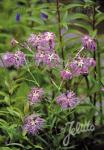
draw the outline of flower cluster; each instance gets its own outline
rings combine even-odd
[[[40,130],[43,128],[45,121],[45,120],[38,116],[34,114],[33,114],[29,116],[24,119],[24,121],[23,130],[27,132],[27,133],[32,135],[36,135],[39,131]],[[28,95],[28,99],[31,106],[32,105],[38,103],[42,100],[42,96],[44,95],[44,90],[42,88],[34,87],[33,87],[29,93]]]
[[[84,57],[79,57],[75,60],[73,60],[69,66],[73,76],[77,76],[82,74],[83,75],[89,74],[88,73],[90,68],[95,66],[96,64],[95,60],[92,58],[86,57],[88,58]]]
[[[22,51],[19,51],[19,50],[15,53],[9,52],[5,53],[2,57],[2,59],[4,66],[8,68],[14,66],[12,67],[18,68],[22,66],[25,62],[25,58],[26,60],[25,55]]]
[[[47,65],[47,66],[53,68],[51,67],[55,67],[59,65],[60,61],[59,55],[58,55],[54,49],[55,49],[55,37],[54,33],[50,32],[45,32],[43,33],[38,35],[32,34],[30,36],[27,41],[28,44],[32,47],[36,49],[35,59],[37,64],[40,65],[40,64]]]
[[[55,48],[55,37],[54,33],[50,32],[44,32],[44,33],[36,35],[35,34],[31,34],[27,41],[23,46],[31,51],[32,48],[36,50],[34,58],[36,63],[39,65],[42,64],[42,65],[46,65],[50,68],[57,67],[60,63],[60,58],[58,54],[56,53]],[[88,36],[85,36],[82,40],[83,46],[71,63],[67,63],[66,67],[61,71],[61,76],[63,80],[69,80],[76,76],[83,75],[85,75],[89,73],[90,68],[95,66],[96,64],[95,60],[93,58],[87,57],[81,57],[80,52],[85,48],[93,51],[96,50],[96,44],[95,40],[94,40]],[[8,52],[3,55],[0,63],[6,67],[8,68],[14,66],[12,67],[18,68],[25,64],[26,59],[25,55],[22,51],[18,50],[18,51],[14,53]],[[30,134],[35,135],[43,128],[45,121],[44,119],[39,116],[32,114],[25,118],[24,121],[23,130]],[[79,99],[73,91],[68,91],[65,93],[60,93],[62,94],[57,97],[56,96],[56,101],[62,108],[63,109],[73,108],[77,106],[79,103],[80,102]],[[37,87],[33,87],[29,93],[28,96],[29,104],[32,105],[36,104],[42,101],[44,93],[44,90],[41,88]],[[18,44],[18,40],[17,42],[14,38],[11,42],[12,45],[15,46],[15,44]]]
[[[61,95],[56,98],[57,103],[64,109],[71,108],[75,107],[79,102],[78,97],[77,98],[75,94],[72,90],[71,92],[67,91],[66,93],[62,93]]]
[[[37,34],[31,34],[27,41],[28,44],[34,48],[36,48],[37,51],[43,50],[44,51],[53,51],[54,50],[55,42],[55,37],[54,33],[50,32],[44,32],[44,33],[36,35]]]
[[[90,37],[90,36],[87,35],[82,38],[82,43],[85,49],[88,49],[92,51],[95,51],[97,47],[95,40]]]
[[[25,131],[29,134],[34,135],[38,134],[39,131],[42,130],[43,127],[45,123],[45,120],[42,118],[34,114],[31,115],[25,118],[23,128],[24,132]]]
[[[87,57],[79,57],[81,56],[78,57],[69,64],[66,70],[62,70],[61,72],[61,76],[63,80],[73,79],[71,78],[77,76],[82,75],[87,75],[89,72],[89,70],[92,66],[93,68],[96,64],[96,62],[93,58]]]
[[[35,104],[41,101],[42,99],[43,94],[44,96],[44,92],[42,88],[33,87],[30,92],[28,96],[28,97],[30,104],[30,105]]]
[[[35,56],[35,60],[38,65],[41,64],[46,65],[51,68],[56,67],[59,65],[60,59],[58,55],[59,54],[57,54],[53,52],[54,53],[48,52],[40,51],[38,52],[37,52]]]

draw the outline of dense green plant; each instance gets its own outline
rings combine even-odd
[[[80,143],[82,144],[81,148],[86,149],[90,148],[87,142],[85,142],[86,138],[93,139],[98,143],[96,136],[104,133],[102,131],[93,133],[89,132],[82,133],[77,135],[71,139],[69,144],[65,147],[63,144],[63,140],[68,133],[68,129],[65,124],[70,121],[73,121],[82,123],[90,121],[95,127],[97,126],[101,127],[104,123],[103,108],[103,98],[104,94],[101,90],[104,85],[103,82],[103,48],[104,50],[103,41],[103,34],[100,34],[101,32],[99,27],[104,20],[104,13],[100,11],[100,7],[97,2],[89,0],[71,2],[67,3],[68,4],[59,3],[59,0],[55,2],[49,2],[43,1],[42,3],[36,0],[13,0],[15,1],[7,0],[2,0],[0,7],[0,40],[1,58],[3,53],[7,51],[11,51],[22,50],[26,55],[28,59],[27,64],[19,69],[14,69],[0,68],[0,129],[0,150],[22,150],[49,149],[53,150],[70,149],[76,149],[80,147]],[[72,81],[65,82],[61,82],[60,69],[54,68],[50,70],[45,67],[37,67],[32,59],[33,55],[27,48],[22,46],[22,45],[31,33],[41,33],[46,31],[53,32],[56,36],[55,47],[57,52],[63,61],[62,67],[64,67],[68,60],[74,58],[81,48],[81,38],[86,34],[95,39],[97,44],[97,48],[95,52],[84,51],[83,54],[92,57],[96,60],[96,66],[87,77],[82,76],[74,78]],[[22,129],[25,116],[29,115],[34,112],[35,112],[42,116],[46,121],[45,126],[41,133],[37,135],[31,136],[25,133]],[[84,102],[80,104],[76,107],[72,109],[65,110],[63,111],[60,106],[56,104],[56,97],[63,91],[70,90],[70,89],[77,93],[77,95],[80,95]],[[36,86],[38,81],[40,87],[44,87],[46,93],[43,101],[35,106],[30,106],[29,102],[27,97],[31,87]],[[13,37],[19,42],[13,47],[10,42]],[[45,18],[42,18],[41,14],[49,16]],[[99,143],[103,143],[102,139]]]

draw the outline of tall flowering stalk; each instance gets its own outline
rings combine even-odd
[[[61,28],[61,24],[60,13],[60,9],[59,0],[56,0],[57,8],[57,15],[58,23],[59,37],[60,41],[61,51],[63,62],[63,68],[65,66],[64,61],[65,59],[64,54],[64,50],[62,45],[62,41]]]
[[[100,51],[99,43],[96,45],[98,45],[97,54],[97,66],[98,78],[99,84],[101,84],[102,86],[101,77],[101,58],[99,50]],[[99,91],[99,95],[100,105],[100,112],[101,114],[100,123],[103,124],[103,122],[102,119],[103,121],[102,117],[103,111],[103,107],[102,100],[101,91]]]
[[[95,4],[93,7],[93,14],[92,18],[93,16],[92,23],[92,28],[94,32],[95,28]],[[96,99],[97,95],[95,91],[94,96],[94,100],[93,103],[95,107],[96,105]],[[94,78],[96,81],[96,67],[95,65],[94,72]],[[96,51],[92,52],[94,53],[93,57],[96,62]],[[93,118],[93,122],[95,125],[95,115]]]
[[[89,80],[87,75],[83,76],[85,77],[85,79],[88,91],[87,95],[89,96],[91,104],[92,102],[93,104],[92,98],[92,97],[93,96],[89,95],[90,85]]]
[[[58,55],[55,50],[55,44],[54,40],[55,36],[54,33],[50,32],[43,32],[45,33],[37,34],[39,35],[33,34],[27,39],[26,46],[34,50],[33,57],[38,67],[39,65],[42,67],[47,66],[48,71],[49,71],[52,83],[54,82],[54,74],[52,73],[52,69],[53,67],[57,68],[60,63],[60,59]],[[68,62],[63,69],[64,70],[60,70],[60,75],[63,81],[64,79],[66,84],[67,82],[75,77],[84,76],[85,76],[89,74],[90,68],[95,67],[96,63],[94,59],[89,57],[82,56],[81,53],[84,49],[85,48],[83,47],[92,49],[93,48],[95,49],[94,41],[89,37],[88,37],[87,41],[85,40],[82,47],[78,52],[72,61],[69,64],[69,59]],[[32,88],[28,95],[28,99],[30,107],[36,106],[37,103],[41,103],[42,100],[44,100],[45,94],[43,89],[37,81],[31,71],[28,65],[27,57],[25,57],[25,54],[21,51],[19,50],[14,53],[9,52],[4,54],[3,57],[2,57],[6,67],[8,68],[13,66],[17,69],[18,69],[24,65],[26,65],[27,70],[30,74],[34,81],[37,86]],[[54,99],[56,99],[56,103],[59,104],[62,109],[72,109],[78,105],[81,102],[74,91],[69,90],[69,88],[65,87],[65,92],[61,92],[59,96]],[[34,115],[29,115],[29,116],[25,118],[23,128],[28,134],[36,135],[43,127],[45,121],[41,118],[38,116],[33,114],[33,112],[31,113]],[[43,107],[45,108],[45,114],[47,111],[47,107]],[[60,93],[63,89],[61,86],[60,88]],[[53,93],[52,98],[54,98],[55,94]],[[76,113],[75,115],[75,121],[76,119]],[[89,85],[87,83],[88,87],[89,89]],[[92,47],[91,43],[92,44],[94,45]],[[39,54],[38,56],[37,58],[37,54]],[[18,43],[17,41],[15,44]],[[25,46],[24,44],[23,47]]]

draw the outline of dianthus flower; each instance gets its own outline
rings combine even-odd
[[[95,66],[96,64],[95,60],[92,58],[86,57],[88,58],[82,57],[78,57],[77,59],[73,60],[69,66],[71,71],[73,75],[73,76],[77,76],[81,74],[83,75],[88,74],[90,68]]]
[[[44,92],[42,88],[33,87],[30,92],[28,96],[29,101],[31,105],[34,104],[35,104],[41,101],[42,99],[43,94],[44,96]]]
[[[94,39],[91,38],[91,37],[87,35],[82,38],[82,43],[85,49],[88,49],[92,51],[95,51],[97,47],[97,45]]]
[[[33,34],[31,34],[27,41],[27,42],[31,47],[36,48],[37,44],[37,35]]]
[[[55,44],[55,40],[54,42],[55,37],[54,33],[50,32],[44,32],[44,33],[36,35],[35,34],[31,34],[27,41],[29,45],[33,47],[34,49],[35,47],[37,51],[51,51],[52,52],[54,48]]]
[[[15,63],[15,55],[13,53],[9,52],[5,53],[2,57],[3,65],[4,63],[5,67],[10,68],[8,67],[12,67]]]
[[[10,67],[18,68],[24,64],[25,62],[25,58],[26,60],[25,55],[21,50],[20,52],[19,50],[15,53],[8,52],[6,53],[2,56],[2,61],[5,67],[9,68]]]
[[[25,118],[23,128],[24,132],[25,131],[29,134],[34,135],[38,134],[39,131],[42,130],[43,127],[45,123],[45,120],[42,118],[34,114],[31,115]]]
[[[35,58],[36,64],[39,65],[41,64],[46,65],[50,68],[57,67],[59,65],[60,61],[60,59],[58,55],[55,51],[54,49],[55,47],[55,34],[51,32],[45,32],[37,35],[33,34],[28,38],[27,44],[28,43],[30,43],[28,44],[36,49]]]
[[[63,80],[67,80],[72,79],[72,72],[71,74],[70,70],[65,69],[67,70],[62,70],[61,72],[61,76]]]
[[[71,92],[67,91],[66,93],[62,93],[61,95],[56,98],[57,103],[64,109],[71,108],[75,107],[79,102],[78,98],[74,92],[72,90]]]
[[[39,52],[37,52],[35,56],[36,63],[39,65],[41,64],[46,65],[50,68],[57,67],[60,63],[60,58],[58,54],[54,52],[53,53],[47,52],[47,53],[43,51]]]
[[[25,54],[23,52],[18,50],[14,55],[15,55],[15,62],[14,66],[17,68],[18,68],[24,64],[25,64],[25,59],[26,61]]]
[[[43,35],[43,39],[44,37],[46,41],[49,45],[49,50],[52,51],[54,49],[55,45],[55,34],[51,32],[44,32]]]

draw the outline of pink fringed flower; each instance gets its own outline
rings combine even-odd
[[[6,65],[4,66],[8,68],[14,65],[15,63],[15,55],[13,53],[9,52],[5,53],[2,57],[3,65]]]
[[[49,44],[50,50],[51,51],[54,49],[55,45],[55,34],[51,32],[45,32],[44,31],[43,36],[48,44]]]
[[[44,51],[41,51],[37,52],[35,56],[35,60],[37,64],[38,65],[39,65],[43,63],[44,65],[45,59],[45,52]]]
[[[31,105],[35,104],[41,101],[42,99],[43,94],[44,96],[44,92],[42,88],[33,87],[30,92],[28,96],[29,101]]]
[[[44,32],[44,33],[36,35],[32,34],[29,38],[28,41],[29,45],[36,48],[35,59],[36,63],[39,65],[41,64],[46,65],[50,68],[57,67],[59,65],[60,61],[59,55],[55,52],[54,47],[55,49],[55,34],[51,32]]]
[[[25,54],[21,51],[18,50],[14,55],[15,55],[15,62],[14,66],[17,68],[18,68],[24,64],[25,64],[26,58],[25,59]]]
[[[16,53],[12,53],[8,52],[3,55],[2,58],[3,64],[6,65],[4,66],[8,68],[14,66],[12,67],[18,68],[24,64],[25,62],[25,58],[26,60],[25,55],[22,51],[17,51]]]
[[[61,76],[63,80],[67,80],[72,79],[72,73],[68,70],[62,70],[61,72]]]
[[[55,36],[54,33],[50,32],[44,32],[44,33],[36,35],[35,34],[31,34],[27,41],[29,45],[35,48],[36,48],[37,51],[51,51],[52,52],[54,48],[55,44],[54,40]]]
[[[39,131],[43,129],[45,122],[46,121],[42,118],[41,118],[38,116],[34,114],[31,115],[25,118],[23,128],[24,132],[25,131],[29,134],[34,135],[38,134]]]
[[[81,74],[86,75],[84,74],[88,74],[90,68],[95,66],[96,64],[95,60],[92,58],[86,57],[88,58],[83,57],[79,57],[75,60],[73,60],[69,66],[71,71],[73,75],[73,76],[77,76]]]
[[[59,54],[53,53],[55,52],[51,53],[47,52],[47,53],[43,51],[40,52],[40,51],[36,53],[35,58],[37,64],[40,65],[41,64],[46,65],[50,68],[57,67],[60,63],[60,59],[58,55]]]
[[[67,91],[66,93],[62,93],[61,95],[56,98],[57,103],[64,109],[71,108],[75,107],[79,102],[78,97],[76,97],[76,95],[72,90],[71,92]]]
[[[37,35],[33,34],[31,34],[27,41],[27,42],[31,47],[36,48],[37,44]]]
[[[94,39],[91,38],[91,37],[87,35],[82,38],[82,43],[85,49],[88,49],[92,51],[95,51],[97,47],[97,45]]]
[[[48,53],[45,55],[45,59],[44,64],[46,64],[50,67],[52,68],[53,67],[57,67],[59,65],[60,61],[59,55],[53,52],[54,53]]]

